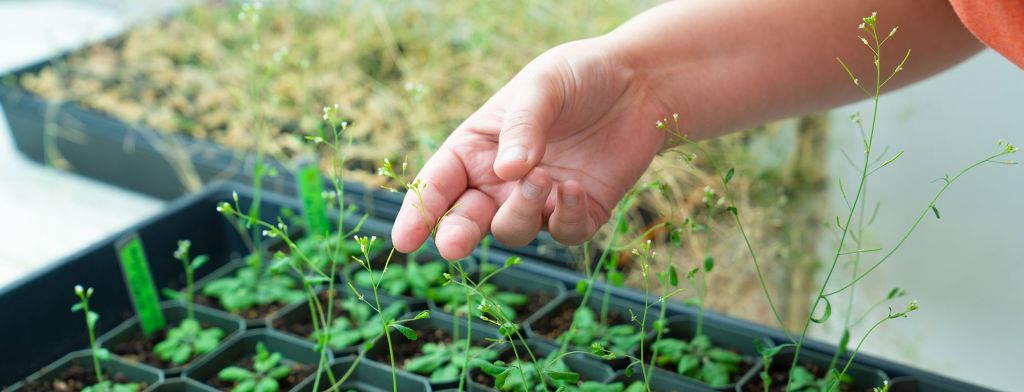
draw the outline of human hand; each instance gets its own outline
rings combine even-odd
[[[639,178],[665,142],[666,136],[654,127],[655,121],[672,112],[657,95],[650,81],[634,73],[625,59],[616,56],[611,44],[596,38],[557,46],[536,58],[454,131],[421,170],[417,178],[421,185],[420,192],[408,191],[391,233],[397,251],[408,253],[418,248],[432,233],[441,256],[451,261],[466,257],[489,231],[503,244],[519,246],[529,243],[543,227],[558,241],[573,245],[588,240],[608,219],[617,202]]]

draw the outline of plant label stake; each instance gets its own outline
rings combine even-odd
[[[115,242],[115,246],[128,290],[140,322],[143,332],[147,336],[165,327],[165,319],[159,304],[159,300],[141,241],[136,232]]]
[[[330,225],[327,213],[327,207],[323,196],[324,190],[323,178],[318,166],[314,163],[309,163],[300,167],[297,178],[300,197],[303,203],[304,213],[309,228],[314,235],[324,236],[328,235],[330,231]],[[343,197],[341,194],[336,197]]]

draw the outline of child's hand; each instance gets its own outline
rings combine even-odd
[[[436,224],[436,242],[441,255],[450,261],[466,257],[489,230],[505,245],[520,246],[530,242],[543,227],[557,240],[572,245],[588,240],[607,219],[617,202],[638,179],[665,142],[665,134],[655,129],[655,121],[673,113],[655,94],[648,81],[635,76],[623,57],[616,57],[613,45],[598,38],[561,45],[535,59],[453,132],[416,177],[424,183],[422,205],[415,192],[408,192],[394,225],[392,239],[397,251],[412,252],[426,240]]]

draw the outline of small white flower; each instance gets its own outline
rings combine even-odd
[[[863,37],[859,37],[859,38],[863,44],[868,45],[869,45],[868,41]]]
[[[80,285],[75,285],[74,288],[75,293],[80,296],[84,294],[84,288]]]
[[[895,27],[890,31],[889,36],[890,37],[894,36],[894,35],[897,31],[898,27],[899,26]]]

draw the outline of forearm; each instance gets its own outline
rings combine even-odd
[[[752,0],[717,0],[713,1],[676,1],[660,5],[632,19],[614,31],[600,38],[611,48],[610,53],[628,69],[636,84],[646,86],[668,107],[680,114],[685,131],[692,139],[702,139],[782,118],[825,109],[864,98],[837,63],[836,58],[842,58],[865,85],[874,86],[875,79],[870,50],[857,39],[859,19],[877,10],[879,17],[879,35],[885,37],[894,26],[900,26],[898,34],[886,44],[881,56],[883,69],[893,69],[911,47],[914,52],[902,71],[884,90],[890,90],[937,73],[976,53],[982,46],[960,23],[949,4],[940,0],[839,0],[831,1],[809,0],[764,1]]]

